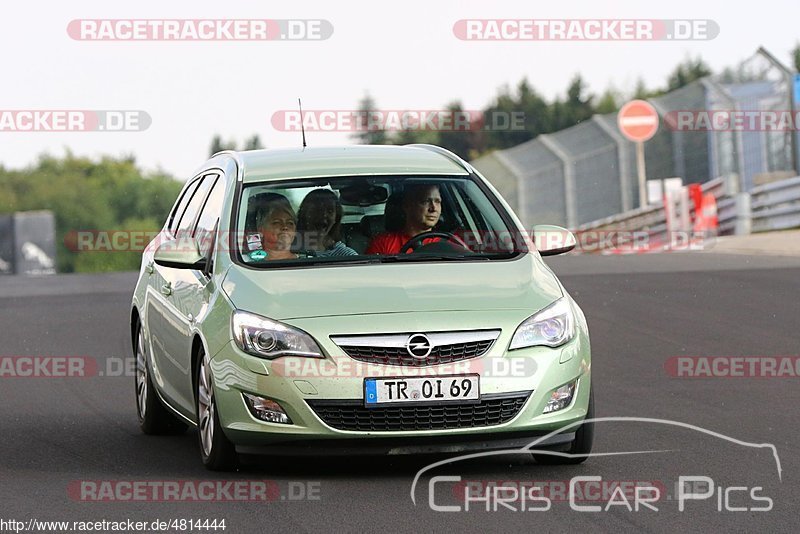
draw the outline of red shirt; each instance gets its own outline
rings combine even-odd
[[[400,232],[381,233],[373,238],[366,250],[365,254],[373,254],[394,255],[399,253],[402,246],[414,237]],[[427,244],[437,242],[441,239],[435,236],[434,238],[428,238],[423,240],[422,244]],[[411,253],[410,249],[407,253]]]

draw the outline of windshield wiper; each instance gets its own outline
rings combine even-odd
[[[462,254],[458,255],[419,254],[401,254],[403,255],[381,256],[380,260],[387,263],[392,262],[413,262],[436,261],[458,261],[478,259],[481,260],[489,260],[489,258],[485,256],[475,255],[471,254],[467,255]]]
[[[352,265],[360,265],[377,264],[381,263],[380,258],[376,256],[367,258],[363,257],[355,259],[341,259],[344,257],[318,259],[300,258],[295,259],[277,260],[269,262],[250,264],[247,266],[263,268],[299,267],[314,266],[322,266],[327,265],[331,266]]]

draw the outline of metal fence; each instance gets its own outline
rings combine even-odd
[[[798,174],[798,131],[679,131],[674,125],[674,113],[680,111],[716,111],[794,110],[798,105],[793,100],[793,74],[763,49],[738,66],[719,75],[699,80],[677,90],[649,100],[661,117],[660,126],[655,136],[644,145],[648,181],[679,177],[684,184],[697,183],[704,184],[721,176],[735,177],[729,188],[729,193],[745,192]],[[544,135],[512,148],[497,151],[472,161],[473,166],[493,182],[527,226],[539,223],[558,224],[572,228],[640,207],[634,145],[619,133],[616,114],[596,115],[590,120],[556,133]],[[723,199],[722,212],[731,208],[730,201]]]
[[[712,180],[701,185],[703,193],[712,193],[716,199],[720,235],[742,234],[781,230],[800,227],[800,176],[755,187],[749,192],[735,192],[736,184],[729,177]],[[643,231],[657,244],[668,244],[671,238],[668,234],[667,214],[663,205],[654,205],[644,208],[639,208],[581,225],[576,230],[583,236],[589,236],[598,231]],[[584,249],[603,249],[602,242],[595,243],[585,237],[581,243]],[[694,209],[690,213],[690,219],[694,219]]]
[[[800,176],[757,187],[750,192],[751,220],[751,227],[753,232],[759,232],[800,227]]]

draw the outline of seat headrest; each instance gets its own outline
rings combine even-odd
[[[384,221],[384,215],[366,215],[361,218],[360,227],[362,234],[370,238],[374,237],[385,230]]]

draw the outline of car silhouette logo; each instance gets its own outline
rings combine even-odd
[[[411,356],[418,359],[424,359],[428,357],[433,348],[429,339],[423,334],[413,334],[408,340],[406,344],[406,349]]]

